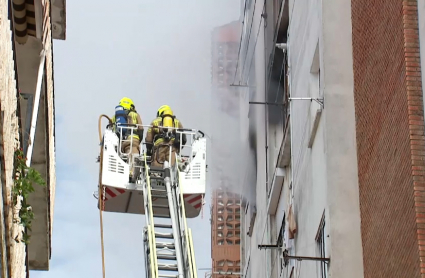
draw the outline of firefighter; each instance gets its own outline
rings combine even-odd
[[[140,143],[143,139],[144,130],[142,125],[142,121],[140,115],[136,112],[135,106],[133,102],[130,98],[125,97],[120,100],[119,105],[115,107],[115,114],[112,118],[112,122],[118,127],[119,125],[134,127],[137,125],[137,129],[133,129],[133,132],[128,128],[119,129],[116,129],[118,135],[122,140],[121,151],[126,154],[128,154],[128,162],[130,165],[130,179],[133,179],[133,156],[140,156]]]
[[[169,127],[182,129],[183,127],[181,123],[173,114],[173,112],[168,105],[163,105],[158,110],[156,119],[152,123],[147,132],[146,139],[147,153],[152,156],[151,166],[162,168],[164,161],[169,161],[169,152],[170,146],[172,146],[171,165],[175,166],[175,156],[180,150],[180,143],[184,145],[186,144],[186,135],[183,134],[181,143],[180,141],[180,134],[176,133],[176,129],[168,129]]]

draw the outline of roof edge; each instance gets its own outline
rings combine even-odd
[[[61,40],[65,40],[66,38],[66,0],[51,0],[51,11],[52,31],[52,35],[53,39]]]

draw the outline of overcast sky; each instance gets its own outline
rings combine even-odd
[[[31,271],[31,278],[89,278],[102,277],[99,219],[96,200],[91,196],[98,183],[98,165],[95,161],[99,151],[97,127],[98,116],[104,113],[111,115],[120,98],[126,96],[132,98],[146,125],[154,118],[158,106],[168,103],[186,127],[210,131],[209,105],[211,76],[210,62],[211,52],[211,29],[237,19],[239,15],[240,0],[182,0],[178,1],[152,0],[130,0],[122,2],[107,0],[67,1],[66,13],[67,21],[67,41],[54,41],[57,183],[50,272]],[[106,277],[113,278],[145,277],[142,231],[146,221],[143,216],[104,213],[106,265]],[[209,209],[209,198],[203,216],[188,222],[193,231],[197,268],[211,268]],[[204,272],[199,270],[198,277],[203,277]]]

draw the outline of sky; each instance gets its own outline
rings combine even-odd
[[[66,14],[67,25],[65,41],[54,41],[54,73],[55,91],[57,180],[52,243],[52,255],[49,272],[31,271],[31,278],[73,277],[86,278],[102,277],[99,214],[97,203],[92,194],[97,188],[99,164],[94,162],[99,153],[98,128],[98,118],[100,114],[112,115],[119,100],[123,97],[132,97],[145,125],[154,119],[158,106],[168,103],[185,127],[200,129],[211,135],[211,108],[209,102],[211,98],[211,32],[213,28],[238,19],[240,11],[240,0],[184,0],[176,1],[154,0],[129,0],[117,5],[117,1],[104,0],[76,1],[67,1]],[[106,277],[119,278],[145,277],[142,235],[145,219],[139,215],[104,213],[104,224]],[[202,217],[188,220],[188,225],[192,228],[198,268],[211,268],[209,208],[210,201],[208,193]],[[198,271],[199,277],[203,277],[204,271]]]

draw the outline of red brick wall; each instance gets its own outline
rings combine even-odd
[[[421,277],[421,270],[418,241],[423,244],[425,258],[425,142],[420,74],[416,1],[352,0],[354,83],[356,115],[357,143],[359,167],[360,204],[362,223],[362,236],[365,278],[391,277]],[[415,205],[420,213],[416,214]]]

